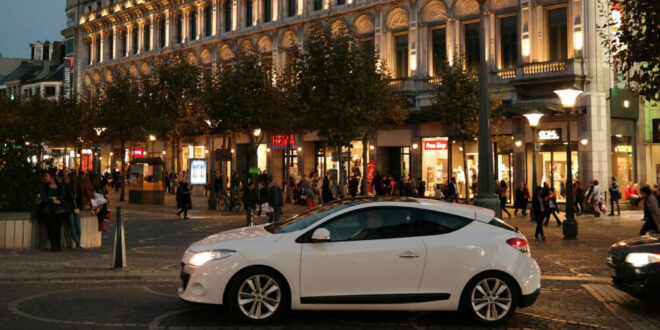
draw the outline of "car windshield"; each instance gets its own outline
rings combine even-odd
[[[264,228],[270,232],[275,234],[282,233],[287,233],[297,231],[306,228],[320,219],[335,213],[345,208],[358,204],[354,201],[348,200],[340,200],[321,205],[298,215],[294,216],[276,224],[270,225]]]

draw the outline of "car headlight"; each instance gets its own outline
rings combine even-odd
[[[210,261],[214,260],[223,259],[232,255],[237,251],[226,249],[216,249],[212,250],[197,252],[189,256],[189,258],[184,258],[184,263],[192,265],[197,267],[201,266]]]
[[[631,253],[626,256],[625,261],[631,264],[636,267],[642,267],[652,263],[660,262],[660,255],[652,253]]]

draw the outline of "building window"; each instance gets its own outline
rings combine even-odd
[[[74,39],[72,38],[66,40],[65,49],[66,54],[68,55],[72,55],[74,52]]]
[[[91,64],[92,64],[92,48],[93,46],[91,41],[87,47],[87,55],[88,63]]]
[[[164,19],[161,19],[160,23],[159,21],[159,40],[160,48],[164,48],[166,44],[166,29]]]
[[[264,22],[270,22],[272,19],[272,0],[263,0],[264,12]]]
[[[182,19],[181,15],[179,15],[175,18],[176,30],[176,37],[177,43],[181,44],[183,40],[182,31]]]
[[[323,0],[314,0],[313,3],[313,10],[316,11],[321,10],[322,8],[322,6]]]
[[[72,13],[67,13],[66,22],[67,27],[72,27],[76,25],[75,14],[75,12],[70,12]]]
[[[101,43],[102,39],[100,38],[99,38],[96,43],[96,61],[97,63],[101,61],[102,54],[101,53]]]
[[[132,42],[132,53],[135,54],[137,53],[139,45],[139,32],[137,27],[134,27],[131,34]]]
[[[128,55],[127,50],[127,34],[125,30],[123,30],[120,35],[121,41],[122,44],[121,49],[123,56],[127,56]]]
[[[297,0],[288,0],[287,5],[288,13],[288,17],[292,17],[296,15],[296,6]]]
[[[432,30],[432,52],[433,70],[433,74],[437,76],[441,71],[441,69],[446,60],[446,29],[444,28]]]
[[[396,78],[403,78],[407,77],[408,73],[408,35],[406,34],[404,35],[396,36],[395,38],[396,52],[395,56],[396,66]]]
[[[346,0],[337,0],[337,4],[338,6],[346,4]]]
[[[143,38],[145,52],[151,50],[151,27],[149,23],[146,23],[144,27],[143,34]]]
[[[554,9],[548,11],[548,41],[549,59],[550,61],[566,59],[567,57],[567,11],[566,6],[562,8]]]
[[[196,9],[192,9],[189,18],[189,28],[190,32],[189,35],[190,40],[196,40],[197,38],[197,14]]]
[[[45,92],[46,96],[51,97],[56,95],[56,87],[52,86],[46,86],[45,88]]]
[[[464,25],[465,39],[465,61],[466,65],[469,70],[473,70],[477,69],[480,61],[479,29],[479,23],[473,23]]]
[[[114,31],[112,31],[109,36],[110,52],[110,59],[114,59],[115,57],[115,35]]]
[[[212,8],[208,5],[204,10],[205,32],[205,36],[210,36],[212,32]]]
[[[228,0],[224,2],[225,22],[225,31],[227,32],[231,31],[232,21],[231,2]]]
[[[252,0],[247,0],[246,2],[245,15],[246,27],[248,27],[252,26],[252,20],[253,4]]]
[[[501,59],[500,63],[502,68],[510,68],[515,67],[517,63],[518,53],[517,54],[518,46],[517,27],[518,25],[516,16],[500,18],[500,28],[501,52],[500,50]]]

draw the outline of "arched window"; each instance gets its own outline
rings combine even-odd
[[[189,29],[190,33],[189,34],[189,38],[191,41],[197,39],[197,13],[196,8],[192,8],[189,18]]]
[[[211,6],[207,6],[204,8],[204,12],[205,32],[205,36],[210,36],[212,32],[212,10]]]

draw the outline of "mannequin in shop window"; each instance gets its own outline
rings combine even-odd
[[[455,172],[456,172],[457,183],[457,193],[456,191],[457,199],[459,195],[460,197],[460,192],[463,192],[465,187],[466,182],[465,181],[465,176],[463,168],[459,165]]]

